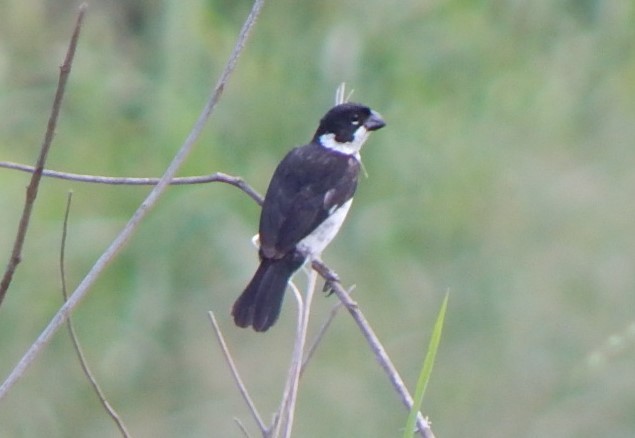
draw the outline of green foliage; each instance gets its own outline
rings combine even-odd
[[[442,330],[444,323],[449,295],[449,291],[445,297],[435,323],[421,371],[417,382],[413,405],[408,416],[404,432],[404,438],[412,438],[414,435],[417,415],[421,410],[425,391],[431,376],[441,338]]]

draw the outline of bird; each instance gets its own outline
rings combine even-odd
[[[278,319],[287,285],[293,274],[307,261],[319,259],[322,252],[338,232],[350,208],[357,186],[361,165],[360,150],[371,132],[384,128],[385,123],[381,115],[367,106],[358,103],[344,102],[333,107],[322,117],[311,141],[305,145],[291,149],[277,166],[272,176],[262,206],[258,233],[260,263],[250,282],[235,302],[231,312],[236,325],[243,328],[251,326],[257,333],[267,331]]]

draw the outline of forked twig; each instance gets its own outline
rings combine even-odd
[[[79,9],[74,29],[64,61],[60,68],[58,83],[46,131],[37,162],[26,192],[26,197],[11,255],[0,285],[0,306],[3,301],[11,282],[16,269],[21,260],[21,255],[33,208],[37,195],[42,174],[55,132],[61,106],[72,65],[81,28],[87,7],[87,3],[83,3]]]
[[[218,102],[223,90],[233,71],[250,33],[264,4],[264,0],[255,0],[249,15],[243,25],[236,43],[220,77],[206,104],[187,137],[158,183],[140,205],[126,225],[103,254],[99,258],[66,302],[59,310],[44,330],[27,351],[0,387],[0,401],[4,398],[10,389],[24,373],[68,317],[73,310],[86,295],[99,276],[109,264],[124,247],[136,230],[142,220],[159,199],[189,154]]]
[[[260,430],[264,436],[267,432],[267,428],[262,419],[242,380],[225,341],[220,328],[212,311],[211,310],[208,314],[218,341],[226,361],[229,367],[235,382],[237,385],[239,390]],[[241,429],[246,433],[246,431],[240,422],[236,420],[239,424]]]
[[[126,427],[116,411],[107,400],[104,393],[91,371],[79,342],[71,317],[69,316],[67,322],[67,326],[72,343],[83,371],[98,397],[100,402],[108,414],[114,421],[122,436],[126,438],[131,437]],[[68,298],[66,284],[65,265],[65,254],[68,224],[72,196],[72,192],[68,193],[66,208],[64,217],[61,243],[60,250],[60,271],[62,287],[62,293],[65,302]]]
[[[335,104],[337,105],[345,103],[350,101],[350,99],[355,89],[351,89],[348,94],[347,96],[346,93],[346,86],[345,82],[342,82],[338,87],[336,90],[335,99]]]

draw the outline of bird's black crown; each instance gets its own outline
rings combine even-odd
[[[353,141],[355,132],[363,125],[367,131],[373,131],[384,127],[385,123],[379,114],[368,107],[364,105],[355,103],[344,103],[336,106],[329,110],[320,121],[320,124],[314,136],[314,140],[325,134],[333,134],[336,141],[340,143],[345,143]]]

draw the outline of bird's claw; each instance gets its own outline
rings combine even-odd
[[[326,278],[323,289],[323,292],[327,294],[327,296],[329,296],[333,294],[334,290],[334,283],[340,283],[340,277],[333,273],[329,273],[328,278]]]

